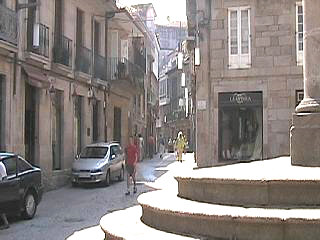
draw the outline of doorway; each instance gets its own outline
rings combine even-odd
[[[219,94],[219,161],[226,161],[230,160],[237,161],[245,161],[258,160],[262,159],[263,147],[262,141],[263,137],[263,119],[262,96],[262,92],[248,92],[244,93],[231,93]]]
[[[92,129],[92,133],[93,133],[92,137],[93,142],[97,142],[99,139],[99,121],[100,123],[99,116],[99,111],[100,101],[96,101],[93,105],[93,112],[92,120],[93,124]]]
[[[26,83],[25,88],[25,154],[26,158],[30,163],[34,164],[36,163],[35,158],[35,148],[37,136],[36,134],[37,124],[37,120],[36,116],[37,112],[37,102],[36,100],[38,95],[38,91],[36,87],[31,86],[30,84]]]
[[[76,96],[74,102],[74,136],[75,150],[75,154],[78,155],[79,155],[82,149],[82,108],[83,97],[81,96]]]
[[[53,166],[53,170],[61,170],[62,166],[61,162],[62,158],[62,149],[63,123],[63,92],[61,91],[56,90],[55,98],[52,104],[52,152]]]
[[[122,108],[114,107],[114,125],[113,138],[114,140],[119,142],[120,144],[121,142],[121,109]]]

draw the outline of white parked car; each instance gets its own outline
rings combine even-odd
[[[93,183],[104,182],[106,186],[110,185],[112,179],[116,178],[120,181],[124,180],[125,161],[125,157],[122,149],[119,143],[115,142],[108,143],[99,143],[91,144],[85,147],[79,156],[77,156],[73,163],[72,168],[72,185],[74,186],[80,183]]]

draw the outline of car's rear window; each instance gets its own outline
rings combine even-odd
[[[87,147],[81,152],[80,157],[81,158],[104,158],[107,153],[108,149],[108,147]]]

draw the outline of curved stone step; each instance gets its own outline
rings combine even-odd
[[[194,170],[190,173],[174,177],[178,182],[178,186],[179,196],[187,199],[210,203],[243,206],[265,206],[276,207],[293,208],[309,206],[320,206],[320,168],[314,168],[291,166],[291,161],[290,157],[282,157],[277,159],[245,163]]]
[[[142,212],[141,206],[136,206],[124,210],[118,211],[105,215],[100,221],[100,228],[104,231],[106,235],[105,239],[112,240],[200,240],[200,238],[187,237],[175,234],[169,233],[152,228],[142,223],[140,219]]]
[[[320,209],[277,209],[249,208],[201,203],[180,198],[164,191],[156,191],[140,195],[138,201],[142,207],[143,211],[142,220],[145,224],[163,231],[172,232],[178,234],[191,234],[197,236],[201,235],[213,239],[226,239],[265,240],[311,240],[320,239]]]

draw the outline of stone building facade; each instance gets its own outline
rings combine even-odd
[[[197,147],[197,158],[198,166],[203,167],[238,161],[265,159],[289,154],[289,132],[292,114],[303,94],[303,70],[302,66],[303,32],[302,6],[301,1],[291,0],[203,0],[197,1],[187,0],[187,8],[189,35],[195,36],[195,46],[200,48],[201,64],[196,67]]]
[[[32,163],[41,167],[43,174],[43,179],[46,189],[51,189],[68,182],[73,159],[85,145],[94,142],[115,140],[126,146],[129,135],[134,133],[132,123],[138,124],[140,128],[146,128],[145,112],[137,114],[134,101],[137,96],[145,96],[147,70],[145,66],[143,51],[135,51],[135,39],[146,39],[144,26],[138,26],[130,13],[126,10],[117,8],[115,1],[94,0],[89,2],[84,0],[39,0],[17,1],[3,0],[0,6],[0,92],[0,150],[19,153]],[[142,101],[145,107],[146,102]]]

